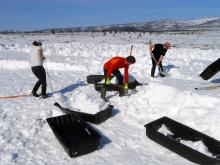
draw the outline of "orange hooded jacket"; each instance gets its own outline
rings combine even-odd
[[[124,68],[124,82],[127,83],[128,83],[128,74],[129,64],[126,60],[125,58],[121,57],[117,57],[119,56],[115,57],[114,57],[108,61],[104,64],[104,67],[107,71],[107,77],[110,78],[113,71],[116,70],[121,69],[119,68]]]

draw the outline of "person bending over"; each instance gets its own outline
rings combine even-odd
[[[129,76],[128,75],[129,65],[133,64],[137,61],[136,60],[134,56],[129,56],[125,58],[117,56],[115,57],[114,57],[105,63],[104,66],[105,83],[106,85],[110,85],[111,81],[111,75],[116,76],[118,83],[118,85],[122,86],[124,83],[124,89],[127,90],[128,88],[128,80]],[[119,69],[124,68],[124,79]]]
[[[171,49],[171,44],[168,42],[167,42],[163,44],[158,43],[160,44],[150,44],[149,49],[152,61],[151,76],[151,77],[155,78],[154,77],[156,66],[158,66],[159,70],[163,72],[163,68],[162,61],[168,49]],[[161,76],[163,76],[161,72],[160,75]]]

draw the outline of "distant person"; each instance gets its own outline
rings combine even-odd
[[[46,74],[45,70],[43,66],[43,60],[45,60],[45,56],[43,55],[42,44],[41,42],[34,41],[32,44],[32,46],[30,52],[30,62],[32,71],[34,74],[38,79],[38,80],[35,85],[32,91],[33,96],[37,97],[42,96],[40,97],[45,98],[47,97],[46,92],[47,83],[46,82]],[[37,91],[40,86],[42,86],[41,94],[39,95],[38,96]]]
[[[161,78],[162,77],[166,76],[161,72],[163,72],[163,68],[162,61],[168,49],[171,49],[171,44],[168,42],[167,42],[163,44],[150,44],[149,49],[152,61],[151,77],[153,77],[154,79],[154,76],[156,67],[157,65],[160,73]]]
[[[105,81],[105,85],[110,85],[111,83],[111,75],[116,76],[118,84],[118,85],[123,86],[125,91],[129,90],[128,89],[128,82],[129,74],[128,76],[129,65],[133,64],[137,61],[136,60],[134,56],[129,56],[125,58],[117,56],[111,59],[104,64],[104,69]],[[119,70],[120,68],[124,68],[124,78]]]

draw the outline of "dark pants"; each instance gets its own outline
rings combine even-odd
[[[156,66],[157,66],[155,60],[152,58],[151,57],[152,63],[151,76],[152,77],[154,77]],[[159,67],[160,71],[163,71],[162,60],[161,63],[160,62]],[[159,61],[159,59],[156,59],[156,61]]]
[[[36,93],[38,89],[40,86],[41,84],[42,86],[42,94],[45,95],[46,93],[46,89],[47,85],[46,82],[46,75],[45,70],[43,66],[36,66],[31,68],[33,73],[34,73],[37,78],[39,79],[35,85],[32,91],[34,93]]]
[[[116,76],[118,83],[118,84],[122,85],[123,83],[123,77],[120,71],[119,70],[115,70],[112,72],[113,76]],[[107,69],[104,68],[105,81],[107,78]]]

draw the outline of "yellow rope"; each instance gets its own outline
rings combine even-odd
[[[5,96],[0,96],[0,99],[11,99],[20,97],[24,97],[29,95],[31,94],[22,94],[20,95]]]

